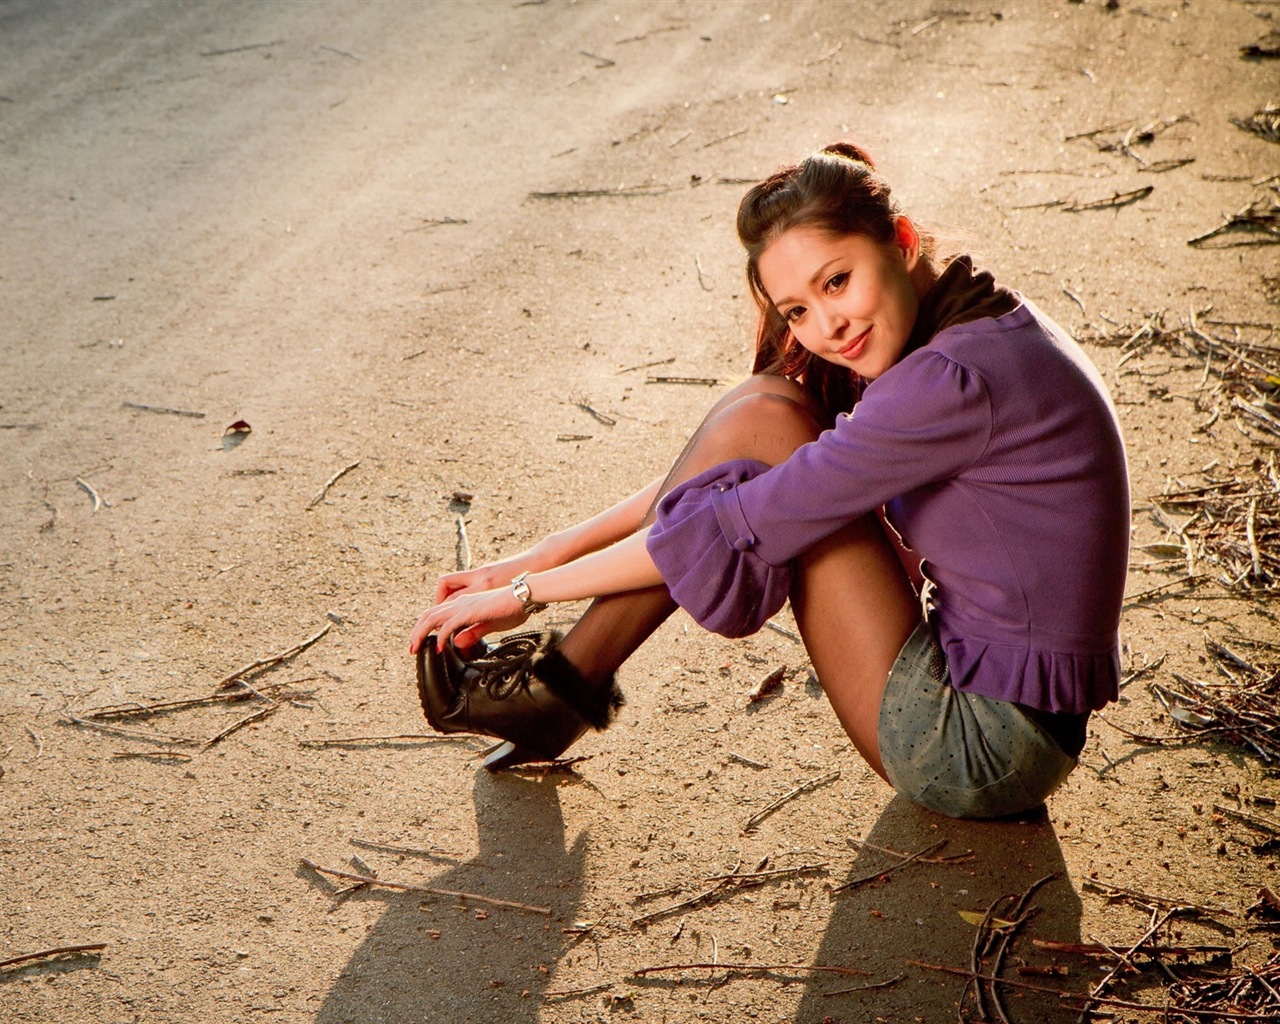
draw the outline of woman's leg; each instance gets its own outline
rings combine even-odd
[[[884,776],[877,739],[879,710],[890,667],[920,617],[919,603],[902,565],[874,513],[850,524],[800,558],[792,589],[792,605],[813,666],[845,730],[873,769]],[[821,429],[812,402],[800,388],[781,378],[758,376],[744,383],[716,404],[693,436],[663,484],[661,493],[711,467],[734,458],[754,458],[772,465],[785,460],[799,446],[816,438]],[[564,639],[560,650],[587,680],[601,685],[676,608],[664,587],[596,599]]]
[[[881,777],[886,777],[879,751],[878,726],[881,703],[891,666],[921,617],[920,601],[879,519],[871,513],[838,531],[800,557],[791,592],[792,609],[816,674],[841,723],[865,760]]]
[[[754,458],[772,465],[785,460],[799,446],[817,437],[820,431],[816,406],[803,390],[784,378],[758,375],[736,387],[713,406],[674,463],[660,489],[659,498],[680,483],[717,464],[736,458]],[[601,686],[677,607],[663,586],[595,599],[561,643],[560,650],[588,682]],[[644,520],[645,526],[653,521],[657,501]]]

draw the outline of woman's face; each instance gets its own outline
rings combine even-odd
[[[917,316],[919,297],[911,275],[920,260],[918,233],[904,217],[896,219],[896,239],[884,244],[864,235],[833,235],[815,226],[797,226],[784,231],[759,255],[758,268],[761,284],[799,343],[813,355],[852,370],[867,379],[876,379],[900,359]]]

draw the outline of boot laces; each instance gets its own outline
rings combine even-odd
[[[468,668],[476,671],[479,675],[479,684],[485,688],[490,698],[494,700],[506,699],[523,687],[527,687],[531,671],[532,658],[545,646],[545,634],[538,632],[527,632],[506,637],[484,655],[466,662]]]

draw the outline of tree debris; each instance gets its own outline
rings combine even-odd
[[[324,501],[330,488],[341,478],[360,465],[361,460],[357,459],[332,475],[315,495],[307,506],[308,510],[315,507]]]
[[[101,497],[98,491],[91,485],[82,478],[78,477],[75,480],[75,484],[90,496],[92,503],[92,513],[96,513],[101,508],[107,504]]]
[[[1260,38],[1257,42],[1240,47],[1240,55],[1245,58],[1260,59],[1280,57],[1280,30],[1272,30]]]
[[[631,185],[612,188],[591,188],[549,191],[534,191],[527,194],[529,199],[550,200],[581,198],[622,198],[664,195],[671,190],[668,186],[642,185]]]
[[[206,414],[203,412],[143,404],[128,401],[124,401],[121,405],[125,408],[157,414],[171,415],[189,418],[205,418]]]
[[[854,968],[816,964],[763,964],[741,963],[690,963],[645,967],[632,970],[628,976],[638,977],[660,972],[694,970],[708,970],[749,971],[774,973],[786,971],[792,971],[840,974],[846,976],[870,976],[870,972]]]
[[[0,960],[0,969],[14,965],[39,959],[45,959],[70,954],[99,952],[107,947],[108,943],[90,943],[53,948]]]
[[[283,44],[284,40],[279,39],[268,42],[242,45],[228,48],[204,51],[200,53],[200,57],[215,57],[234,54],[261,49],[272,48]]]
[[[551,908],[495,898],[468,892],[389,881],[362,874],[358,874],[324,867],[303,856],[299,862],[304,866],[316,872],[345,880],[403,891],[453,897],[505,908],[522,910],[550,917],[552,913]]]
[[[914,861],[921,860],[936,852],[946,845],[947,840],[943,839],[913,854],[903,856],[898,863],[890,865],[884,868],[851,880],[833,888],[832,895],[850,890],[868,882],[885,878],[894,871]]]
[[[787,672],[787,665],[781,665],[771,671],[754,686],[748,695],[748,702],[753,704],[762,701],[781,686]]]
[[[647,376],[645,384],[668,384],[713,386],[720,383],[717,378],[701,377],[666,376]]]
[[[1280,241],[1280,197],[1264,195],[1253,199],[1235,213],[1225,218],[1222,224],[1186,241],[1189,246],[1198,247],[1210,240],[1226,234],[1262,234],[1263,238],[1223,244],[1219,247],[1264,244],[1274,244]]]
[[[1153,681],[1148,687],[1177,726],[1190,738],[1210,736],[1214,739],[1233,743],[1256,753],[1268,766],[1280,763],[1280,663],[1258,666],[1234,664],[1229,671],[1221,664],[1229,659],[1215,650],[1216,644],[1208,649],[1218,659],[1220,672],[1227,678],[1221,682],[1196,681],[1175,675],[1177,686]],[[1222,810],[1229,816],[1238,816],[1240,812]]]
[[[1117,192],[1110,196],[1090,201],[1068,203],[1061,208],[1066,212],[1081,212],[1091,210],[1117,208],[1141,201],[1151,195],[1154,190],[1154,186],[1147,185],[1127,192]]]
[[[323,638],[332,628],[332,624],[326,624],[321,630],[288,650],[256,660],[224,678],[218,685],[218,690],[227,689],[236,685],[246,685],[245,677],[255,674],[263,669],[272,667],[297,655]]]
[[[247,688],[229,692],[223,689],[202,697],[147,703],[133,703],[110,705],[82,710],[79,714],[85,719],[102,720],[140,716],[150,717],[158,713],[182,710],[195,707],[249,700],[260,694],[256,691]],[[274,693],[289,687],[291,683],[276,683],[261,686],[262,693]]]
[[[297,740],[300,747],[321,748],[335,746],[362,745],[372,743],[401,743],[406,742],[451,743],[463,742],[474,738],[471,734],[456,735],[393,734],[385,735],[347,736]]]
[[[840,770],[836,770],[807,781],[789,791],[749,818],[744,826],[744,831],[750,831],[757,827],[761,822],[779,808],[799,795],[836,780],[840,777]]]

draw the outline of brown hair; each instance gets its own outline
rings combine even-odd
[[[863,235],[885,244],[895,238],[895,220],[899,211],[888,186],[865,151],[850,142],[837,142],[774,174],[752,187],[740,203],[737,218],[737,234],[747,253],[747,279],[760,315],[753,372],[778,374],[795,380],[817,399],[832,421],[838,412],[850,410],[860,395],[863,383],[853,372],[811,355],[797,341],[765,290],[759,276],[758,261],[764,250],[782,233],[796,226],[811,226],[834,235]],[[927,253],[931,243],[922,237],[922,249]]]

